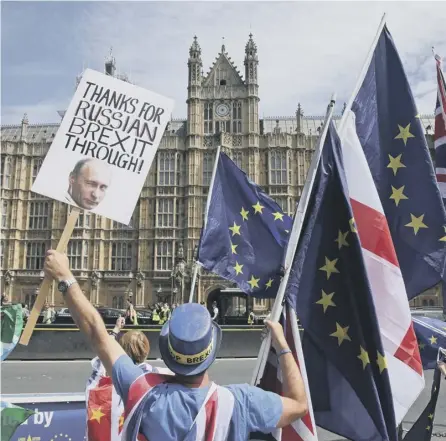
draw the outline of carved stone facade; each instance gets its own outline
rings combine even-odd
[[[176,292],[176,302],[189,297],[194,255],[200,235],[216,150],[218,144],[250,178],[262,186],[279,204],[285,212],[292,214],[302,191],[310,161],[323,120],[323,116],[304,116],[300,104],[296,103],[297,111],[294,117],[259,117],[259,62],[256,44],[250,34],[244,50],[244,79],[223,46],[207,74],[202,71],[201,49],[195,37],[189,52],[187,87],[187,119],[170,121],[142,191],[130,225],[125,226],[93,214],[81,214],[67,250],[73,272],[93,304],[124,307],[125,298],[132,297],[137,307],[160,301],[173,301],[172,293]],[[2,155],[0,183],[2,187],[0,274],[1,290],[17,301],[30,303],[42,280],[42,263],[45,250],[56,245],[67,219],[69,206],[30,192],[31,186],[58,128],[59,123],[31,125],[25,115],[21,124],[1,127]],[[204,301],[209,293],[218,288],[230,287],[229,283],[202,271],[197,281],[198,301]],[[421,116],[430,143],[434,116]],[[54,286],[48,300],[59,307],[64,302]],[[115,75],[115,59],[110,56],[105,65],[106,74]],[[267,309],[270,303],[266,300],[255,303],[255,309]],[[438,304],[438,293],[428,298]]]

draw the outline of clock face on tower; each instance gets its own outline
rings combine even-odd
[[[228,105],[223,103],[219,103],[216,108],[216,112],[217,116],[222,117],[224,117],[228,115],[230,110]]]

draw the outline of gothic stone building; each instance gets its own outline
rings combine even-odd
[[[216,149],[219,144],[248,175],[271,195],[288,214],[292,214],[301,194],[312,155],[323,120],[323,116],[304,116],[299,104],[294,117],[259,117],[258,55],[256,44],[250,34],[244,53],[244,77],[240,74],[223,46],[207,75],[203,75],[200,45],[195,37],[189,52],[187,87],[187,119],[170,121],[144,186],[130,225],[126,226],[94,214],[81,214],[67,249],[71,267],[83,290],[94,304],[123,307],[125,298],[132,297],[137,307],[158,301],[181,301],[181,297],[188,298],[194,254],[200,235]],[[30,192],[31,187],[44,157],[58,128],[58,123],[32,125],[25,116],[19,125],[1,126],[2,155],[0,180],[2,188],[0,273],[1,289],[14,301],[32,303],[43,277],[42,266],[45,250],[56,245],[67,219],[69,206]],[[231,285],[202,270],[197,283],[198,300],[204,301],[211,292]],[[47,300],[57,306],[63,305],[62,299],[54,286]],[[434,290],[422,300],[428,305],[439,303],[438,291]],[[115,75],[115,60],[111,55],[106,61],[105,73]],[[427,136],[433,124],[433,116],[422,116]],[[255,301],[255,310],[269,309],[269,301]]]

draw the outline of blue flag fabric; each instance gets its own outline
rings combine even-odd
[[[292,225],[292,219],[283,213],[278,204],[274,201],[240,169],[234,163],[226,154],[220,153],[216,174],[212,191],[206,227],[202,231],[198,252],[198,262],[206,269],[234,283],[247,294],[258,297],[275,297],[281,278],[284,251]]]
[[[446,216],[425,137],[409,84],[396,48],[388,30],[385,26],[380,37],[366,76],[352,106],[352,110],[356,116],[356,130],[373,176],[387,218],[409,299],[440,282],[445,275],[446,242]]]
[[[438,319],[427,317],[413,317],[413,323],[418,342],[421,357],[423,365],[423,369],[435,369],[437,365],[437,359],[439,348],[446,349],[446,322]]]
[[[340,141],[331,123],[324,146],[301,237],[291,271],[286,293],[287,302],[297,311],[304,330],[303,348],[315,416],[317,425],[354,441],[396,440],[397,436],[391,389],[373,300],[363,260],[360,242],[354,224],[343,165]]]
[[[441,371],[437,368],[434,373],[430,399],[427,405],[411,428],[404,437],[404,441],[430,441],[434,427],[434,421],[437,402],[441,384]]]

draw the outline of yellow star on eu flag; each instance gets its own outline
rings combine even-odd
[[[425,343],[419,343],[419,347],[420,351],[424,349],[425,347]]]
[[[283,221],[283,218],[284,214],[279,212],[274,212],[276,213],[272,213],[274,217],[274,221],[279,220]]]
[[[336,305],[332,300],[333,295],[334,297],[335,292],[328,294],[323,290],[322,291],[322,297],[316,302],[315,303],[323,306],[323,312],[325,313],[329,306],[335,307]]]
[[[240,235],[240,229],[241,225],[237,225],[235,221],[234,220],[234,225],[232,227],[228,227],[230,228],[228,229],[232,231],[232,236],[239,235]]]
[[[427,431],[430,431],[431,427],[429,424],[426,428]]]
[[[401,188],[396,188],[392,186],[391,185],[392,191],[392,195],[391,193],[390,199],[393,199],[395,202],[396,206],[398,206],[400,201],[402,200],[406,200],[409,198],[403,193],[405,186],[399,187]]]
[[[344,234],[341,230],[339,230],[338,237],[338,238],[334,241],[338,243],[338,248],[341,249],[343,245],[344,246],[349,246],[348,241],[347,243],[346,238],[349,233],[347,230]]]
[[[236,260],[236,264],[233,268],[235,269],[236,273],[236,275],[243,274],[242,269],[244,265],[242,264],[241,266]]]
[[[329,279],[332,273],[339,273],[338,269],[335,266],[338,260],[338,259],[329,260],[326,256],[325,259],[325,265],[322,267],[318,269],[326,272],[327,276],[327,280]]]
[[[394,157],[389,154],[389,159],[390,161],[388,165],[387,164],[387,168],[391,168],[393,171],[393,172],[395,176],[399,168],[404,168],[406,167],[401,161],[402,154],[398,155],[399,156]]]
[[[432,335],[429,339],[429,340],[431,344],[431,345],[436,344],[437,344],[437,337],[433,336]]]
[[[387,363],[385,357],[378,352],[377,355],[377,363],[379,367],[380,373],[382,373],[387,367]]]
[[[259,200],[255,205],[251,206],[253,207],[255,211],[254,210],[254,214],[258,213],[262,214],[262,211],[265,207],[261,205],[260,204]]]
[[[433,420],[434,416],[434,414],[429,414],[428,417],[429,419]]]
[[[271,288],[273,283],[273,279],[270,278],[268,281],[268,282],[265,283],[266,289]]]
[[[446,243],[446,235],[442,237],[438,240],[441,241],[445,241]],[[446,234],[446,226],[442,227],[444,228]]]
[[[98,409],[92,409],[91,411],[91,415],[89,419],[90,421],[95,420],[99,423],[100,423],[101,418],[106,415],[101,411],[101,407],[96,408]]]
[[[356,357],[361,360],[363,365],[363,369],[365,369],[368,363],[369,365],[370,361],[368,353],[361,345],[360,347],[360,354]]]
[[[259,288],[258,282],[260,281],[260,278],[255,278],[254,275],[252,275],[250,281],[249,279],[248,283],[251,287],[251,289],[254,289],[255,287]]]
[[[421,215],[417,217],[412,214],[410,214],[411,218],[411,222],[405,225],[406,227],[410,227],[414,229],[414,233],[416,236],[420,228],[428,228],[428,226],[423,223],[424,215],[424,214]]]
[[[349,222],[351,232],[355,233],[359,232],[357,230],[356,222],[354,218],[354,217],[350,219]]]
[[[340,346],[343,342],[345,340],[351,341],[351,339],[348,335],[349,326],[343,327],[338,323],[336,321],[336,331],[333,333],[329,335],[338,339],[338,346]]]
[[[413,138],[415,137],[414,135],[410,133],[410,123],[405,127],[403,127],[398,124],[399,134],[393,139],[402,139],[404,143],[405,147],[407,145],[407,141],[409,138]]]
[[[232,254],[237,254],[236,249],[238,246],[238,244],[232,244],[232,241],[231,244],[231,250]]]
[[[243,220],[248,220],[248,217],[249,211],[246,211],[243,206],[240,213],[241,215]]]

